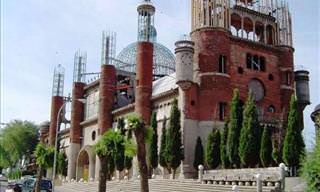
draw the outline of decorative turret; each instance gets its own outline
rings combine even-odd
[[[41,143],[45,143],[45,138],[48,134],[49,132],[50,122],[48,121],[44,121],[46,122],[42,122],[39,126],[40,128],[39,133],[40,131],[40,141]]]
[[[310,99],[309,84],[309,72],[306,70],[299,70],[295,71],[295,83],[297,100],[299,105],[302,105],[303,110],[307,105],[311,104],[310,103]]]
[[[186,90],[190,88],[191,84],[193,81],[193,66],[194,46],[194,42],[193,42],[187,38],[183,38],[185,39],[180,40],[175,43],[176,49],[175,48],[176,60],[176,83],[184,90]]]
[[[145,0],[140,4],[139,4],[137,8],[138,14],[138,41],[141,42],[155,42],[156,40],[156,32],[154,26],[154,20],[155,8],[153,4],[150,0]]]

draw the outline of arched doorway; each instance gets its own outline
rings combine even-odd
[[[83,179],[86,181],[94,180],[95,178],[95,170],[96,162],[95,160],[96,156],[93,151],[93,147],[91,146],[86,146],[80,150],[77,161],[76,175],[76,179],[78,180]]]
[[[85,181],[89,181],[89,155],[86,150],[82,150],[79,155],[78,157],[77,168],[77,180],[84,179]]]

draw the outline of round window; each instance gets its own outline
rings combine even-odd
[[[268,108],[268,112],[271,113],[275,113],[275,107],[272,105],[271,104]]]
[[[263,84],[258,80],[254,79],[250,81],[248,86],[249,90],[251,90],[253,93],[255,100],[256,101],[260,101],[264,98],[265,94],[265,90]]]

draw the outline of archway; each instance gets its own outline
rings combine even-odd
[[[82,150],[79,154],[78,158],[77,167],[77,180],[84,179],[86,181],[90,180],[89,179],[89,155],[86,150]]]
[[[93,147],[88,145],[86,146],[80,150],[77,160],[76,177],[77,180],[83,179],[86,181],[94,180],[95,179],[95,175],[96,157],[93,151]]]

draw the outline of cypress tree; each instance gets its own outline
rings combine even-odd
[[[261,141],[260,156],[261,163],[263,167],[267,167],[271,165],[272,161],[272,144],[270,131],[267,126],[265,126],[263,132]]]
[[[198,136],[195,148],[194,159],[193,165],[196,170],[198,170],[198,166],[204,164],[204,151],[203,146],[201,140],[200,136],[199,138]]]
[[[130,156],[125,155],[124,164],[125,168],[129,171],[132,167],[132,165],[133,157],[128,157]],[[132,131],[128,131],[127,134],[127,140],[131,140],[132,138]]]
[[[151,118],[151,122],[150,126],[152,129],[152,134],[151,141],[149,147],[148,154],[149,164],[153,169],[157,168],[158,164],[158,140],[157,127],[157,123],[156,114],[157,113],[153,112]]]
[[[299,127],[299,118],[297,101],[295,95],[292,95],[290,103],[290,109],[288,119],[288,125],[284,142],[283,151],[283,159],[284,161],[288,166],[296,168],[300,165],[300,157],[304,155],[304,151],[305,145],[303,140],[302,131]]]
[[[235,88],[233,95],[231,106],[231,107],[230,128],[228,132],[227,143],[227,147],[226,145],[227,151],[227,155],[231,166],[234,167],[239,167],[240,163],[240,161],[238,153],[239,141],[240,133],[242,125],[242,108],[240,102],[240,97],[239,90]]]
[[[118,136],[118,140],[115,144],[115,148],[116,146],[117,153],[114,158],[115,158],[114,160],[116,169],[120,172],[124,170],[125,166],[125,149],[124,145],[125,133],[125,123],[123,118],[119,118],[118,120],[117,127],[117,131],[121,134]],[[113,166],[112,164],[111,166]]]
[[[219,130],[215,130],[209,134],[207,139],[206,154],[206,162],[208,166],[212,169],[214,169],[218,167],[220,163],[220,143],[221,137],[220,139],[220,134]]]
[[[166,124],[167,120],[166,117],[164,117],[162,127],[161,144],[160,148],[159,157],[159,163],[163,168],[168,169],[167,160],[166,162],[167,157],[166,148],[166,135],[167,137]]]
[[[222,130],[220,146],[220,158],[221,164],[223,168],[228,168],[229,166],[229,159],[228,159],[226,146],[227,142],[228,131],[229,127],[227,126],[229,126],[229,122],[227,120],[224,125],[224,129]]]
[[[279,149],[279,145],[277,141],[275,140],[273,140],[272,145],[273,148],[272,153],[272,158],[274,163],[274,167],[275,166],[279,165],[282,161],[281,153]]]
[[[168,131],[166,149],[167,147],[167,161],[168,165],[173,171],[173,178],[175,178],[175,174],[176,170],[180,165],[183,158],[181,134],[180,113],[180,112],[178,108],[178,103],[177,99],[174,99],[171,109],[170,116],[169,127]]]
[[[253,167],[259,163],[260,138],[260,129],[257,112],[254,102],[253,95],[251,91],[250,90],[249,95],[249,96],[246,102],[243,114],[243,120],[242,127],[240,135],[239,150],[239,155],[241,162],[242,165],[246,167]]]

